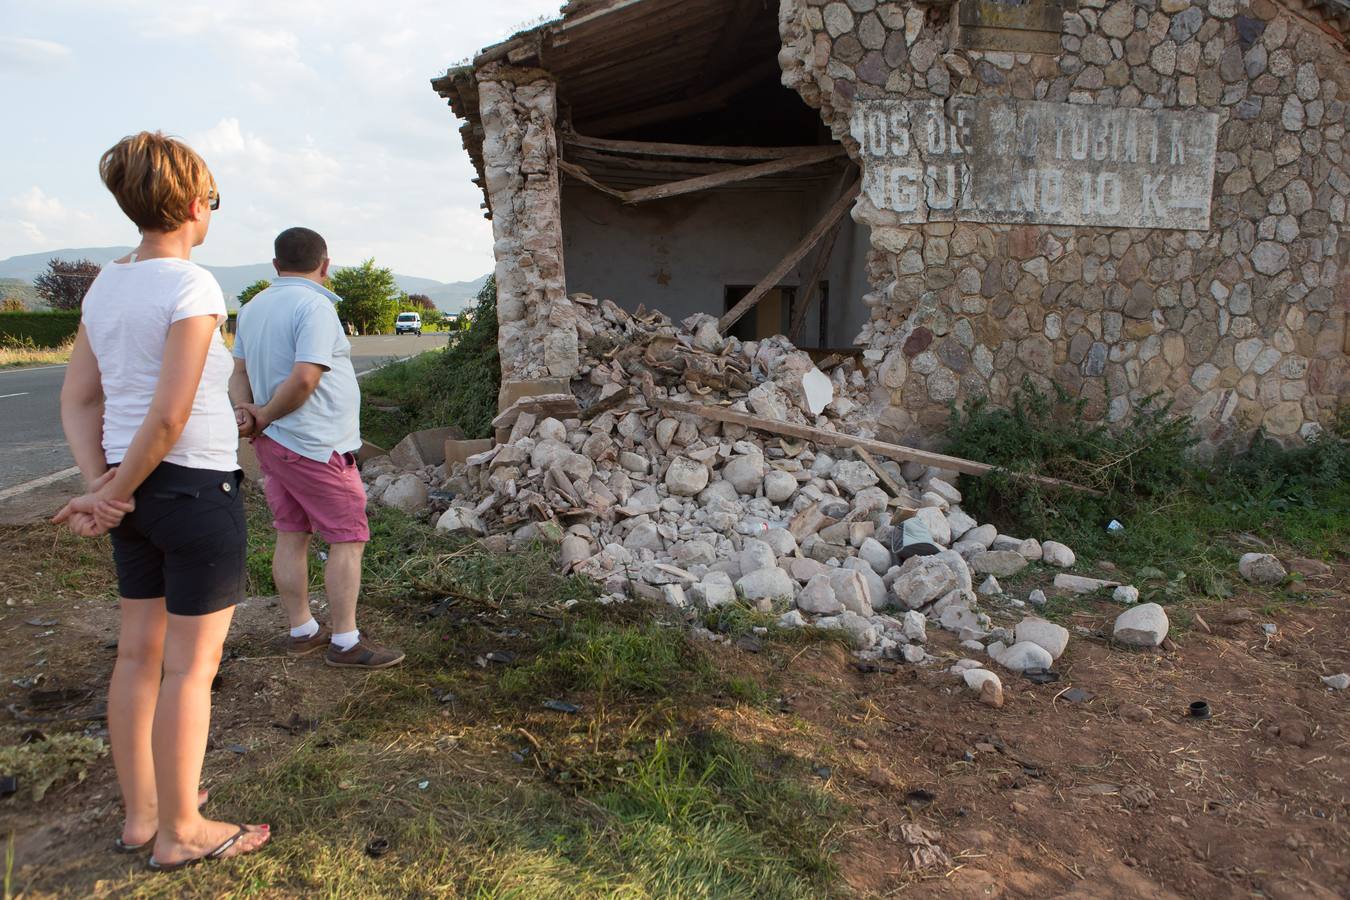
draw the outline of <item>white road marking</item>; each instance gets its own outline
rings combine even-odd
[[[6,399],[16,397],[25,396],[29,394],[29,392],[18,392],[20,393],[15,393],[0,395],[0,399]]]
[[[66,368],[66,364],[51,365],[30,367],[17,368],[4,370],[0,370],[0,376],[10,374],[23,374],[31,372],[52,369]]]
[[[0,491],[0,502],[10,498],[53,483],[80,473],[79,467],[71,467]]]

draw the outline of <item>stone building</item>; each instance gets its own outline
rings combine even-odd
[[[459,117],[494,226],[504,377],[571,377],[589,330],[584,294],[682,316],[704,311],[746,340],[786,332],[803,347],[854,348],[873,372],[880,436],[911,443],[931,442],[954,402],[980,396],[1004,403],[1025,378],[1048,390],[1052,381],[1085,400],[1088,417],[1119,424],[1150,394],[1173,400],[1210,443],[1260,426],[1282,438],[1306,437],[1333,414],[1350,381],[1347,205],[1350,201],[1350,5],[1344,0],[977,0],[889,3],[868,0],[572,0],[557,20],[521,33],[432,82]]]

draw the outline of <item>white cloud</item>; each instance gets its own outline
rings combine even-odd
[[[43,191],[39,186],[33,185],[28,189],[8,198],[4,206],[14,213],[14,218],[0,225],[0,240],[12,242],[27,249],[55,249],[54,240],[62,246],[74,246],[105,241],[107,232],[99,227],[95,217],[84,211],[71,208],[60,199]]]
[[[73,57],[73,50],[66,45],[52,41],[36,38],[0,36],[0,69],[8,71],[37,73],[66,65]]]

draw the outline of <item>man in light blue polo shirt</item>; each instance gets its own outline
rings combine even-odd
[[[327,646],[325,663],[340,667],[370,669],[396,665],[405,655],[374,643],[356,627],[356,609],[364,547],[369,539],[365,491],[354,457],[362,442],[359,433],[359,388],[350,358],[351,348],[336,310],[340,298],[323,286],[330,264],[325,240],[306,227],[283,231],[274,243],[277,279],[242,308],[238,317],[230,392],[241,427],[251,438],[265,482],[265,493],[278,534],[272,573],[292,626],[286,649],[294,656],[306,655]],[[333,628],[321,627],[309,611],[308,558],[311,535],[317,532],[330,546],[324,579]]]

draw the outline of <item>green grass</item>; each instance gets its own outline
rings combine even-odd
[[[1005,471],[979,479],[963,476],[960,484],[967,512],[1016,534],[1060,541],[1075,549],[1082,572],[1105,560],[1117,566],[1115,578],[1137,584],[1143,599],[1163,602],[1231,596],[1239,585],[1237,559],[1265,543],[1284,556],[1303,555],[1331,561],[1345,557],[1350,539],[1350,407],[1340,412],[1325,436],[1305,446],[1285,448],[1258,434],[1250,444],[1205,461],[1192,456],[1191,424],[1164,406],[1141,411],[1127,427],[1115,432],[1082,422],[1080,405],[1060,395],[1050,399],[1026,385],[1008,409],[992,409],[978,402],[955,412],[947,452],[1001,465]],[[1042,488],[1017,477],[1022,471],[1048,474],[1099,489],[1101,496]],[[1302,586],[1295,582],[1274,590],[1276,599],[1297,600]],[[1113,518],[1125,525],[1122,533],[1110,534],[1106,527]]]
[[[497,401],[500,384],[500,360],[497,351],[496,282],[490,278],[481,292],[468,329],[452,333],[446,350],[424,354],[402,363],[391,365],[367,377],[362,386],[362,433],[368,440],[390,449],[408,433],[430,427],[459,426],[469,439],[491,436],[491,422],[497,412]]]

